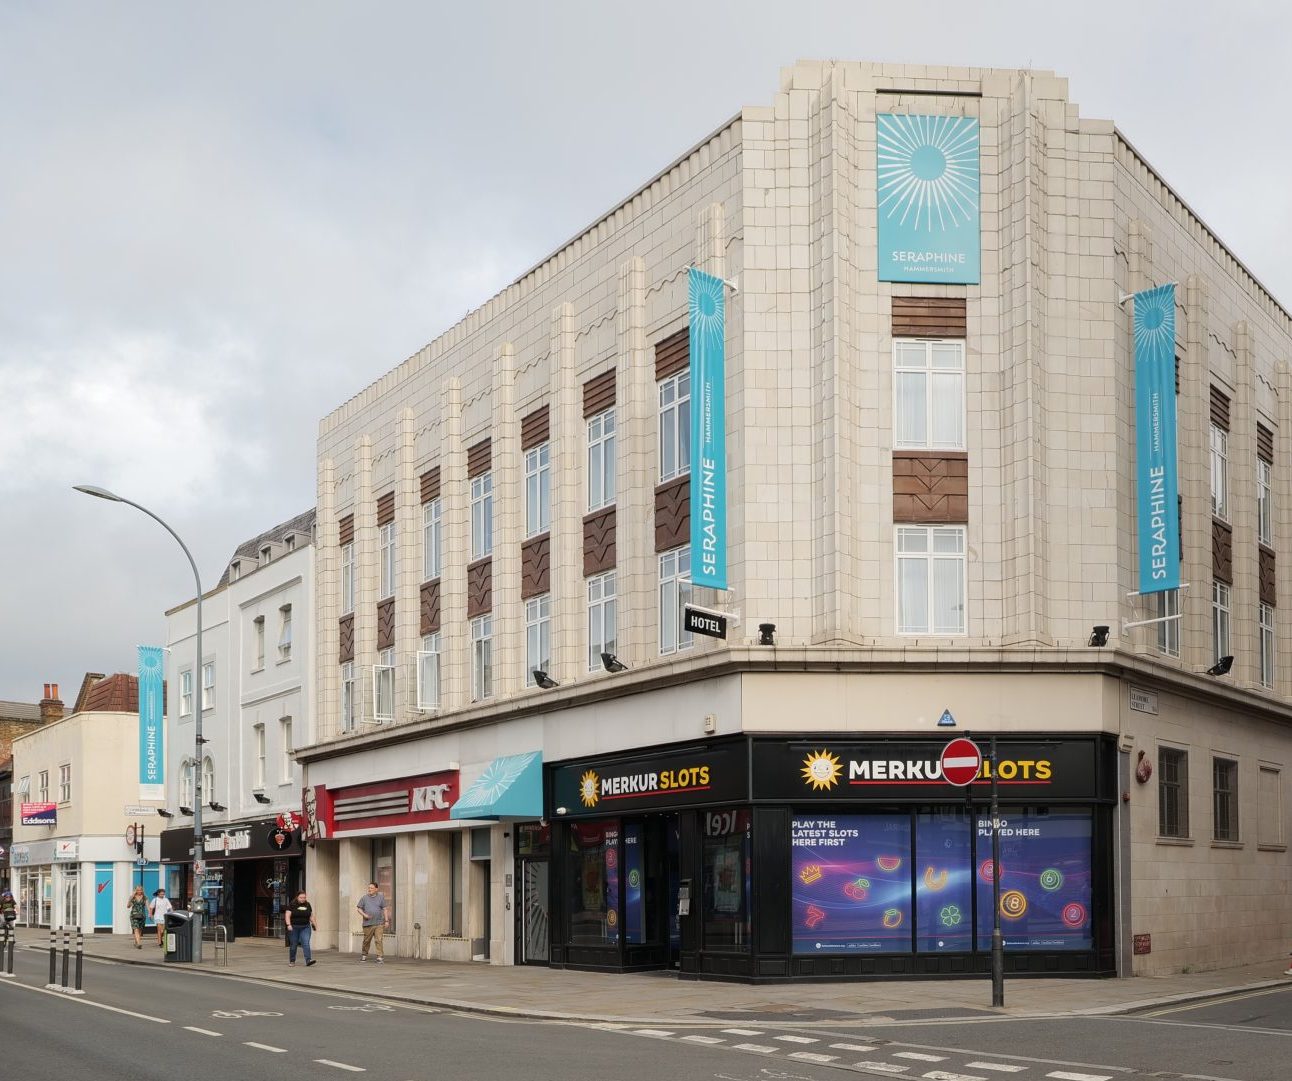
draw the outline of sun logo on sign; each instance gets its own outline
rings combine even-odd
[[[880,115],[877,126],[878,156],[877,181],[880,213],[918,231],[942,232],[972,220],[977,208],[978,190],[979,121],[972,117],[896,115]]]
[[[585,807],[592,808],[597,804],[599,796],[599,777],[593,770],[588,770],[582,776],[579,783],[579,792],[580,798]]]
[[[808,755],[804,760],[802,774],[804,781],[814,789],[820,791],[832,789],[838,781],[841,771],[841,763],[837,756],[824,749]]]

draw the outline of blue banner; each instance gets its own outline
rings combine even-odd
[[[690,496],[691,571],[693,584],[724,590],[728,588],[726,545],[725,363],[725,288],[723,280],[693,268],[689,270],[689,314],[691,479]]]
[[[977,118],[902,114],[877,115],[877,173],[878,279],[889,282],[928,282],[976,284],[980,281],[980,130]]]
[[[1140,592],[1145,594],[1177,589],[1180,584],[1180,552],[1176,426],[1175,363],[1175,285],[1169,284],[1134,294],[1134,343],[1137,459],[1136,463]]]
[[[161,647],[138,646],[139,753],[140,799],[164,799],[164,723],[163,710],[164,668]]]

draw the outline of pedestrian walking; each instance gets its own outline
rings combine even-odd
[[[137,949],[142,949],[142,936],[146,923],[148,912],[148,905],[142,885],[136,885],[128,903],[129,920],[135,944]]]
[[[165,936],[164,921],[165,915],[173,911],[173,906],[167,897],[164,889],[158,888],[155,892],[149,907],[149,913],[155,922],[158,942],[158,947],[165,948]]]
[[[312,966],[316,963],[312,956],[311,943],[312,932],[317,929],[312,912],[312,906],[308,899],[306,891],[302,890],[297,893],[295,900],[288,906],[286,914],[288,927],[289,965],[295,967],[298,945],[303,953],[306,967]]]
[[[389,926],[390,920],[387,903],[376,882],[369,882],[365,895],[360,898],[356,906],[357,910],[363,918],[363,940],[360,961],[366,961],[374,940],[376,948],[376,963],[384,963],[384,946],[383,939],[385,931]]]
[[[7,931],[12,932],[17,919],[17,903],[11,891],[5,888],[0,894],[0,918],[3,922]]]

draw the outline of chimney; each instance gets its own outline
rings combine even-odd
[[[55,683],[44,683],[44,696],[39,704],[40,714],[42,723],[48,723],[61,719],[64,715],[64,704],[59,698],[59,685]]]

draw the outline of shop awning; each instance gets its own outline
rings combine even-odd
[[[450,819],[541,818],[543,810],[542,755],[540,750],[521,754],[502,756],[494,759],[476,780],[450,809]]]

